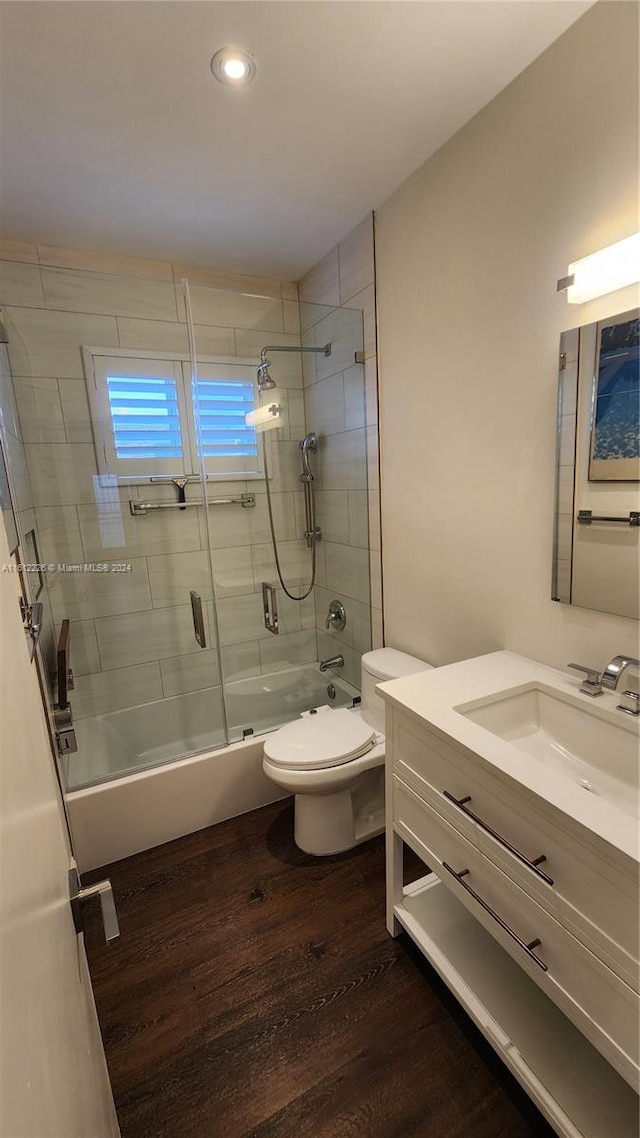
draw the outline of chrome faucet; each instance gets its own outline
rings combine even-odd
[[[602,678],[598,670],[576,663],[569,663],[567,667],[583,673],[587,676],[582,682],[580,687],[580,691],[585,694],[594,697],[603,694]]]
[[[597,670],[575,663],[567,664],[568,667],[580,672],[585,673],[586,677],[581,684],[580,691],[592,697],[603,694],[605,688],[611,691],[615,691],[621,677],[628,667],[640,668],[640,660],[622,655],[617,655],[609,663],[601,675]],[[627,690],[622,693],[618,709],[634,716],[640,715],[640,697],[637,691]]]
[[[319,669],[322,673],[333,668],[344,667],[344,657],[341,655],[336,655],[320,662]]]
[[[640,660],[622,655],[616,655],[609,663],[602,673],[601,680],[601,685],[609,690],[615,691],[619,681],[626,668],[630,666],[640,668]]]

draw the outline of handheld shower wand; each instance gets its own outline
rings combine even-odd
[[[316,541],[320,539],[322,533],[316,526],[315,493],[315,480],[309,464],[309,453],[316,453],[318,449],[318,440],[316,432],[309,432],[299,444],[303,461],[303,470],[299,477],[303,485],[305,509],[305,530],[304,535],[309,548],[313,547]]]
[[[309,460],[309,454],[318,452],[318,440],[316,432],[309,432],[299,444],[302,452],[303,470],[299,477],[303,484],[305,507],[305,527],[304,535],[307,545],[311,550],[311,578],[309,586],[299,595],[292,593],[288,588],[283,578],[274,523],[269,474],[267,466],[267,449],[263,432],[262,440],[266,496],[272,545],[276,567],[280,583],[287,597],[295,601],[304,601],[311,593],[316,582],[317,544],[321,537],[321,531],[316,525],[315,496],[315,481]],[[267,357],[267,352],[291,352],[320,354],[330,357],[332,350],[331,342],[321,347],[307,347],[300,345],[266,345],[260,352],[260,363],[257,370],[257,384],[259,392],[270,390],[278,386],[269,373],[270,361]]]

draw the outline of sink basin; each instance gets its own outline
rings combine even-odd
[[[639,739],[634,722],[625,723],[623,714],[589,707],[584,703],[541,683],[531,683],[456,707],[455,711],[565,778],[569,779],[586,793],[595,795],[633,817],[638,817]],[[613,720],[616,714],[620,714],[620,722]]]

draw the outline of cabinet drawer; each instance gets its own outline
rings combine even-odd
[[[553,809],[518,787],[511,788],[506,780],[496,777],[481,760],[470,757],[427,730],[417,729],[412,721],[399,715],[393,727],[392,750],[394,772],[410,785],[527,892],[547,908],[592,950],[604,959],[629,984],[637,989],[639,946],[638,867],[620,855],[620,865],[610,864],[604,844],[597,852],[570,827],[562,815],[553,816]]]
[[[396,831],[426,862],[456,896],[601,1052],[632,1085],[638,1085],[638,997],[627,985],[502,872],[498,867],[398,778],[393,778],[393,824]]]

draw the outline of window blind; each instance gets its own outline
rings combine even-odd
[[[113,376],[109,374],[106,381],[117,457],[121,459],[182,458],[183,448],[176,381],[170,378]]]
[[[257,442],[255,428],[246,425],[245,415],[254,408],[254,387],[250,381],[226,381],[201,379],[196,381],[194,397],[196,423],[201,448],[205,457],[257,456]]]

